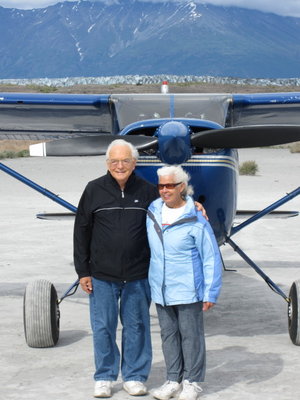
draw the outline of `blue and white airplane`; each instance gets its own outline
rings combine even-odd
[[[45,138],[45,142],[30,146],[30,155],[35,156],[104,155],[109,143],[119,137],[129,141],[138,148],[140,154],[135,173],[156,184],[156,170],[164,164],[180,164],[189,172],[194,190],[194,198],[205,206],[219,245],[228,243],[266,282],[269,286],[288,303],[288,327],[291,341],[300,346],[300,281],[294,281],[287,296],[231,239],[234,234],[258,219],[270,213],[283,204],[300,194],[300,187],[239,225],[232,226],[237,210],[238,148],[260,147],[300,141],[300,93],[228,94],[145,94],[89,95],[0,93],[0,136],[10,137]],[[27,343],[33,347],[45,347],[55,345],[58,339],[59,321],[58,303],[75,291],[79,282],[75,282],[61,299],[57,300],[55,289],[50,285],[39,290],[51,293],[51,297],[48,326],[50,331],[40,338],[26,317],[24,322]],[[77,208],[1,163],[0,169],[25,183],[75,213]],[[36,285],[25,294],[25,310],[32,314]]]

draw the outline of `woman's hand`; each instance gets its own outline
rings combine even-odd
[[[207,311],[215,305],[215,303],[209,302],[203,302],[203,307],[202,309],[204,312]]]

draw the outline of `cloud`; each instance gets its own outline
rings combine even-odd
[[[8,8],[27,9],[40,8],[44,8],[50,5],[52,5],[61,2],[58,0],[0,0],[0,6]],[[62,2],[64,1],[66,0],[62,0]],[[71,0],[67,0],[65,1],[69,1]]]
[[[269,0],[250,0],[252,1],[246,0],[209,0],[205,2],[207,3],[222,6],[235,6],[249,9],[253,9],[265,12],[274,13],[285,16],[289,16],[300,17],[300,4],[299,0],[287,0],[283,1]],[[200,3],[203,1],[195,1]]]
[[[269,12],[274,13],[285,16],[289,16],[300,17],[300,0],[287,0],[283,1],[269,0],[208,0],[193,0],[198,3],[203,3],[216,5],[221,6],[235,6],[244,8],[251,9],[259,10],[263,12]],[[59,0],[0,0],[0,6],[11,8],[29,9],[36,8],[43,8],[55,4],[59,2]],[[166,0],[141,0],[144,1],[152,1],[157,2],[164,1]],[[108,0],[93,0],[95,1],[108,2]],[[61,2],[66,1],[76,1],[74,0],[61,0]],[[169,0],[172,1],[188,1],[186,0]]]

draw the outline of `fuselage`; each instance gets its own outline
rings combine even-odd
[[[194,190],[194,199],[202,203],[207,211],[208,216],[219,245],[224,243],[226,235],[229,234],[236,213],[237,197],[238,163],[238,154],[236,149],[223,149],[213,153],[194,154],[181,166],[192,176],[190,182]],[[137,162],[136,173],[145,179],[155,184],[157,183],[157,169],[164,165],[157,156],[144,156],[142,155]]]

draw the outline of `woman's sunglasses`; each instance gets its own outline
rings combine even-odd
[[[158,189],[158,190],[162,190],[165,186],[166,189],[173,189],[177,186],[181,184],[183,182],[178,182],[180,183],[173,183],[159,184],[157,185]]]

